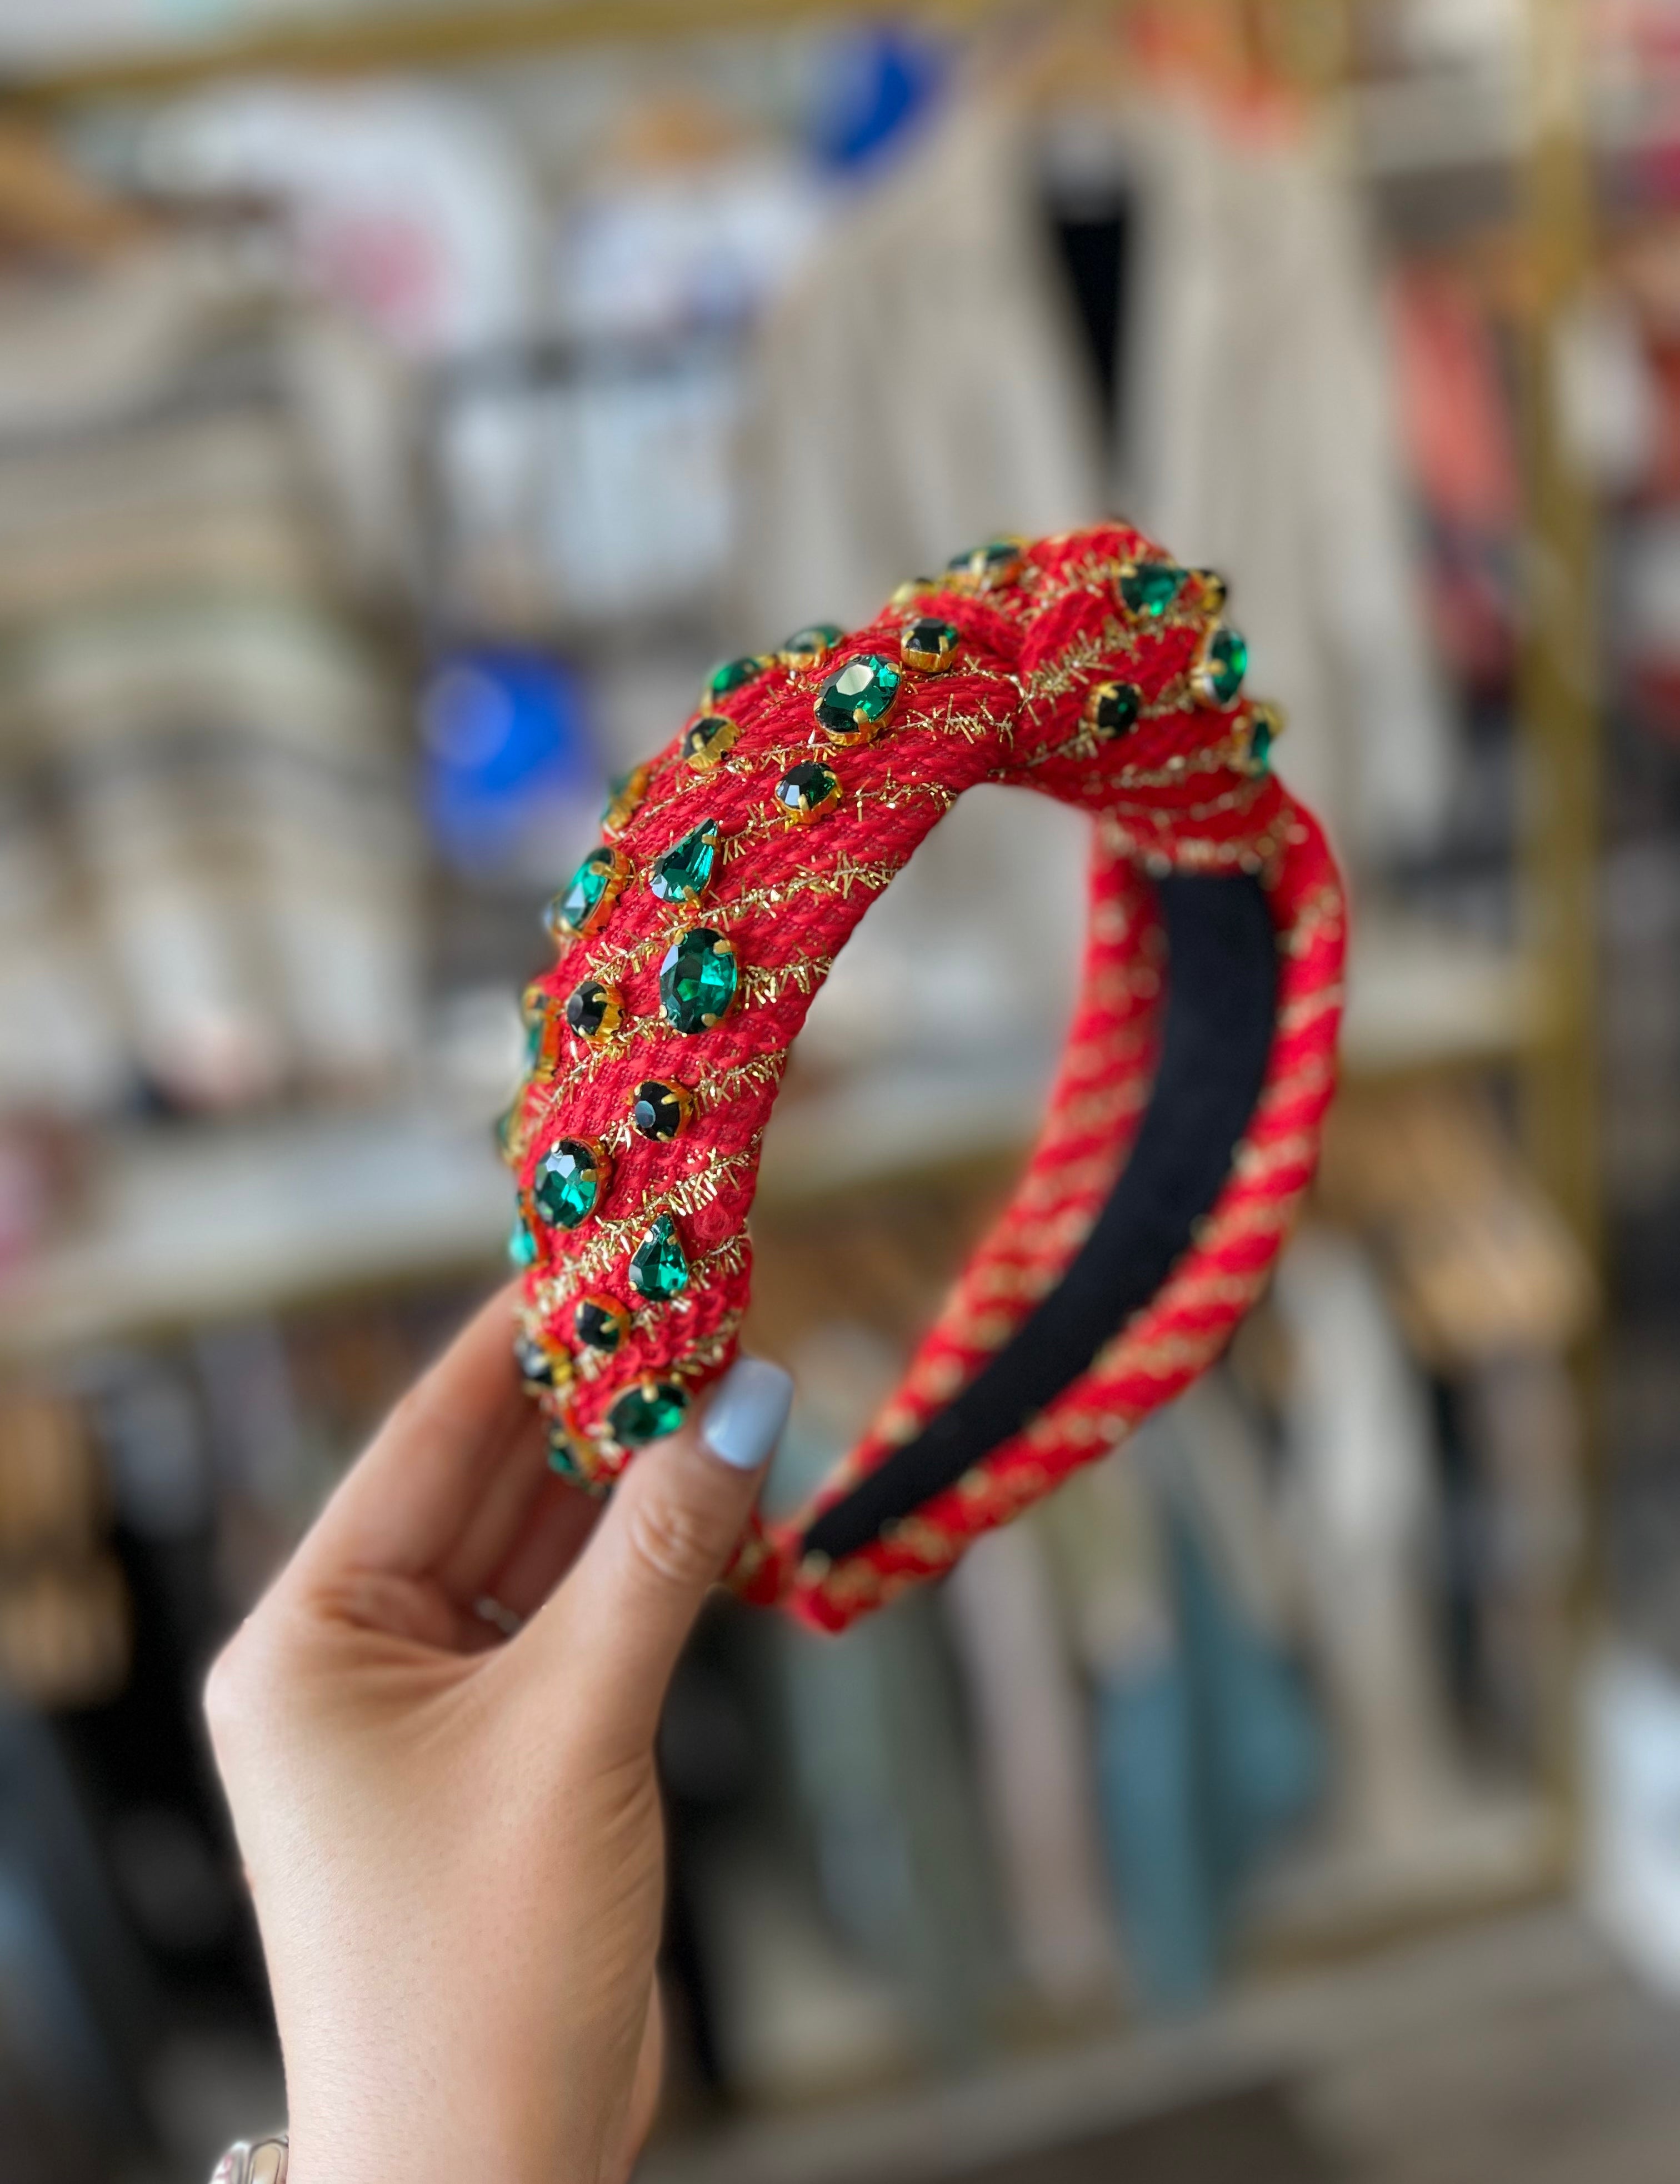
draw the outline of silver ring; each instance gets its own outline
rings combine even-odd
[[[524,1626],[525,1618],[490,1594],[485,1594],[473,1602],[473,1613],[495,1630],[505,1639],[512,1639]]]
[[[212,2176],[211,2184],[286,2184],[289,2159],[288,2134],[280,2132],[252,2142],[236,2141],[223,2155]]]

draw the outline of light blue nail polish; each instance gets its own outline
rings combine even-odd
[[[701,1435],[704,1444],[725,1463],[743,1472],[759,1469],[771,1455],[787,1424],[793,1397],[793,1379],[782,1368],[761,1359],[743,1357],[737,1360],[717,1386],[705,1414]]]

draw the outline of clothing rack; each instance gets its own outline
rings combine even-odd
[[[1521,1055],[1492,1049],[1421,1067],[1520,1065],[1521,1128],[1530,1159],[1596,1269],[1602,1268],[1601,1216],[1596,1171],[1595,980],[1600,724],[1594,687],[1594,513],[1565,449],[1552,370],[1560,333],[1582,296],[1592,266],[1590,125],[1578,53],[1583,0],[1527,0],[1531,47],[1520,148],[1521,223],[1535,276],[1524,337],[1525,460],[1531,540],[1518,720],[1527,779],[1518,850],[1526,947],[1542,1001]],[[403,10],[348,25],[319,21],[14,77],[8,86],[14,104],[50,119],[103,98],[148,98],[223,77],[267,73],[346,78],[390,70],[449,70],[583,46],[796,31],[832,19],[904,15],[904,8],[816,0],[564,0],[564,4],[488,6],[468,14]],[[433,1261],[418,1268],[420,1278],[473,1274],[484,1210],[503,1185],[488,1156],[442,1164]],[[250,1302],[267,1309],[383,1290],[393,1277],[346,1206],[333,1252],[314,1259],[298,1234],[292,1286]],[[1287,53],[1291,72],[1316,92],[1332,92],[1345,62],[1353,0],[1291,0]],[[1230,2031],[1222,2021],[1188,2029],[1167,2057],[1162,2036],[1126,2035],[1129,2053],[1163,2104],[1188,2077],[1219,2083]],[[1569,1867],[1562,1836],[1573,1814],[1568,1693],[1553,1703],[1548,1808],[1563,1817],[1523,1869],[1522,1891],[1535,1896],[1561,1885]],[[162,1318],[178,1329],[230,1301],[209,1222],[202,1266]],[[471,384],[512,370],[564,376],[580,358],[558,343],[527,356],[489,358],[463,370]],[[916,0],[913,13],[956,27],[1004,14],[999,0]],[[22,1350],[63,1347],[67,1325],[47,1295]],[[1497,1887],[1455,1899],[1447,1915],[1484,1913],[1505,1900]],[[316,1162],[320,1134],[310,1126],[285,1133],[288,1151]],[[1594,1362],[1578,1361],[1594,1448]],[[147,1329],[121,1322],[132,1297],[95,1331],[142,1335]],[[355,1128],[331,1128],[333,1148],[360,1156]],[[1324,1957],[1372,1937],[1362,1929],[1331,1937]],[[136,1261],[142,1268],[152,1231],[136,1217]],[[1085,0],[1058,0],[1071,14]]]

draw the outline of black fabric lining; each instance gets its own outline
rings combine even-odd
[[[1131,1154],[1091,1232],[1060,1284],[945,1410],[809,1527],[802,1547],[837,1560],[871,1544],[891,1521],[909,1515],[1020,1430],[1088,1369],[1103,1346],[1158,1290],[1220,1194],[1261,1090],[1275,1030],[1277,976],[1276,933],[1260,883],[1250,877],[1173,876],[1155,883],[1168,944],[1168,990],[1158,1074]]]

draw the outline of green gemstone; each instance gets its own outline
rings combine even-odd
[[[720,838],[717,822],[708,819],[681,839],[654,864],[648,883],[653,893],[661,900],[674,903],[694,903],[703,895],[712,878]]]
[[[587,1346],[608,1356],[615,1352],[620,1345],[628,1323],[628,1314],[611,1299],[591,1296],[581,1299],[575,1309],[573,1323],[576,1336]]]
[[[950,665],[960,640],[960,632],[955,625],[937,617],[922,616],[910,623],[902,632],[900,651],[905,663],[927,671],[939,671]]]
[[[1005,583],[1015,575],[1024,557],[1021,540],[999,537],[955,555],[947,564],[948,571],[965,576],[984,590]]]
[[[709,772],[720,764],[739,738],[739,726],[727,716],[707,712],[689,725],[682,738],[681,749],[685,762],[695,772]]]
[[[668,1021],[680,1033],[693,1034],[712,1027],[726,1015],[737,991],[738,964],[732,945],[714,929],[701,926],[691,928],[665,955],[659,974],[660,1000]]]
[[[1247,756],[1250,770],[1263,773],[1269,769],[1270,753],[1282,726],[1280,716],[1268,705],[1256,705],[1250,716],[1247,749]]]
[[[1165,562],[1141,562],[1130,565],[1121,575],[1120,587],[1122,601],[1131,612],[1154,617],[1161,616],[1177,597],[1188,573],[1179,566]]]
[[[791,663],[797,665],[815,665],[847,634],[840,626],[830,623],[816,623],[802,627],[783,640],[779,650]]]
[[[1248,649],[1245,639],[1234,629],[1222,626],[1213,632],[1207,643],[1201,665],[1199,681],[1201,689],[1214,705],[1229,705],[1239,693],[1248,665]]]
[[[613,850],[598,845],[581,861],[566,888],[548,904],[544,918],[552,934],[572,938],[584,933],[607,893],[615,876],[617,863]]]
[[[555,1429],[549,1437],[547,1459],[548,1469],[568,1483],[596,1497],[604,1496],[608,1490],[607,1483],[591,1475],[585,1468],[575,1445],[569,1435],[560,1429]]]
[[[645,795],[650,777],[649,768],[645,765],[638,765],[611,781],[608,800],[600,816],[604,831],[615,834],[626,826]]]
[[[903,680],[899,667],[882,655],[865,653],[848,661],[825,682],[815,703],[816,719],[827,733],[840,741],[856,741],[866,737],[887,716],[897,699]]]
[[[570,1229],[577,1227],[596,1210],[604,1181],[602,1162],[596,1149],[586,1141],[563,1138],[537,1166],[532,1186],[533,1197],[545,1218],[554,1226]]]
[[[631,1110],[631,1124],[640,1135],[657,1142],[670,1142],[682,1131],[693,1103],[690,1096],[681,1088],[664,1080],[647,1079],[638,1084]]]
[[[631,1283],[641,1294],[654,1301],[666,1301],[681,1294],[689,1283],[690,1266],[670,1216],[659,1214],[630,1262]]]
[[[793,766],[781,777],[773,793],[776,804],[788,817],[806,823],[825,814],[838,800],[841,787],[837,777],[829,767],[817,761],[804,761]]]
[[[681,1423],[687,1407],[687,1397],[681,1387],[670,1381],[648,1381],[626,1391],[614,1402],[608,1414],[608,1428],[614,1439],[625,1447],[640,1446],[674,1433]]]
[[[1086,717],[1098,736],[1104,739],[1116,738],[1126,733],[1138,719],[1143,694],[1137,686],[1120,681],[1099,685],[1092,694],[1086,708]]]
[[[537,1254],[537,1240],[522,1214],[516,1214],[507,1243],[507,1252],[509,1262],[516,1268],[526,1268],[535,1263]]]
[[[568,998],[564,1009],[568,1023],[580,1036],[592,1039],[609,1034],[617,1027],[621,1017],[621,1002],[615,989],[597,980],[586,978]]]
[[[758,655],[743,655],[720,662],[708,673],[703,685],[704,694],[709,700],[720,701],[761,674],[767,662]]]

